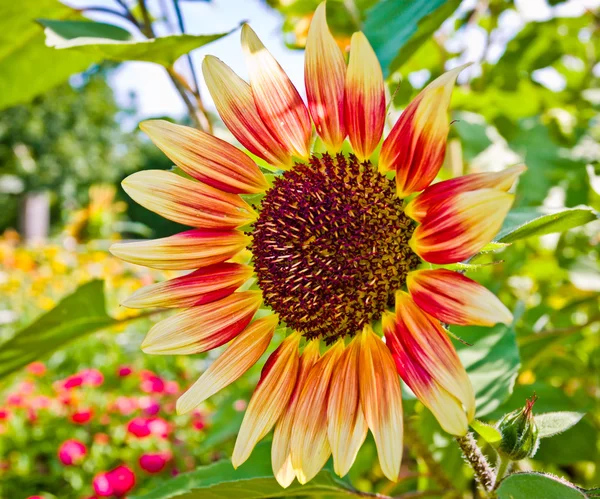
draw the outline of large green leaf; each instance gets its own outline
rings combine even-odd
[[[508,243],[521,239],[558,232],[563,232],[598,219],[598,214],[591,207],[579,207],[552,212],[541,208],[527,208],[511,210],[506,218],[502,228],[496,237],[497,241]]]
[[[68,23],[57,21],[39,20],[46,28],[46,44],[51,47],[73,53],[88,55],[90,62],[99,62],[103,60],[110,60],[119,62],[130,61],[141,61],[157,63],[169,67],[181,56],[195,49],[228,35],[232,31],[208,35],[172,35],[153,39],[137,40],[131,40],[115,39],[108,36],[106,25],[102,23],[85,22],[85,26],[79,26],[77,30],[73,29],[73,22]],[[80,35],[81,31],[88,29],[88,33],[85,37]],[[103,29],[97,25],[103,25]]]
[[[382,0],[368,11],[364,27],[365,34],[372,45],[382,66],[385,76],[391,74],[410,58],[423,43],[429,39],[432,34],[452,13],[460,5],[460,0]]]
[[[559,412],[555,412],[540,414],[534,417],[535,422],[538,429],[540,438],[548,438],[563,432],[567,430],[579,422],[585,414],[584,413],[574,412],[563,411]]]
[[[38,19],[38,22],[43,26],[50,29],[60,37],[68,40],[81,37],[96,38],[125,41],[132,38],[131,33],[120,27],[110,24],[85,20],[64,21],[49,19]]]
[[[87,69],[91,62],[87,55],[76,53],[60,53],[44,45],[43,28],[34,21],[41,17],[51,17],[57,19],[73,19],[79,16],[76,11],[62,4],[57,0],[36,0],[23,2],[3,2],[0,20],[0,110],[15,105],[25,103],[66,80],[73,74]]]
[[[493,328],[477,327],[452,327],[452,332],[471,346],[460,343],[456,343],[459,356],[466,368],[475,389],[478,417],[488,414],[494,410],[509,397],[513,389],[520,365],[520,359],[514,329],[510,326],[499,324]]]
[[[518,473],[510,475],[503,480],[498,490],[498,499],[530,499],[534,498],[555,499],[584,499],[588,496],[572,484],[557,477],[550,475],[539,473]]]
[[[65,298],[53,309],[40,317],[32,324],[18,332],[11,339],[0,345],[0,379],[13,372],[55,350],[69,341],[85,334],[105,328],[118,322],[106,313],[103,286],[103,280],[94,280],[80,286],[75,292]]]
[[[249,499],[292,497],[300,496],[305,497],[319,496],[334,497],[355,497],[359,495],[348,483],[335,476],[331,470],[326,469],[322,471],[306,485],[302,486],[296,482],[286,489],[282,488],[274,478],[271,470],[270,445],[262,444],[255,449],[250,459],[235,471],[229,461],[221,461],[211,465],[199,468],[195,471],[177,476],[151,492],[137,499]]]

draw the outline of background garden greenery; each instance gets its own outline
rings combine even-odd
[[[91,23],[82,14],[54,0],[2,4],[0,14],[0,232],[0,419],[0,497],[90,498],[94,475],[124,463],[136,470],[136,496],[151,498],[357,497],[365,493],[412,497],[477,497],[476,485],[455,441],[442,431],[432,415],[407,392],[404,402],[406,417],[405,457],[399,484],[388,482],[379,470],[373,441],[367,441],[348,477],[340,479],[327,469],[305,487],[279,488],[271,473],[266,443],[236,472],[226,460],[259,372],[259,365],[190,418],[173,416],[173,400],[208,364],[211,354],[180,358],[144,356],[139,350],[142,337],[160,312],[141,318],[117,304],[137,287],[172,275],[121,263],[107,253],[108,240],[124,237],[164,236],[181,229],[130,203],[117,184],[128,172],[148,168],[171,168],[171,163],[135,131],[124,131],[123,120],[133,115],[135,101],[126,109],[119,109],[105,78],[120,61],[141,60],[160,65],[174,80],[191,113],[177,121],[220,127],[215,117],[201,109],[192,81],[182,86],[172,65],[179,56],[226,35],[172,35],[155,40],[142,40],[161,19],[148,15],[146,2],[129,1],[131,32],[103,23]],[[461,268],[496,293],[516,316],[512,326],[452,328],[459,353],[476,388],[479,421],[493,423],[537,394],[534,414],[561,411],[586,416],[567,431],[543,440],[535,457],[516,462],[514,469],[530,474],[508,476],[497,491],[500,498],[595,498],[593,488],[599,486],[599,452],[600,292],[598,211],[600,207],[600,10],[591,8],[574,17],[563,17],[565,1],[550,0],[551,14],[546,20],[523,22],[519,3],[508,0],[328,0],[329,23],[341,47],[347,45],[352,32],[362,28],[373,45],[383,67],[392,101],[391,120],[430,81],[452,65],[473,60],[453,96],[450,141],[442,178],[525,163],[528,169],[517,184],[515,204],[491,251],[480,254]],[[21,241],[15,230],[22,201],[35,192],[50,191],[51,238],[42,245]],[[281,17],[282,36],[289,48],[302,50],[316,0],[266,0]],[[160,417],[170,422],[169,435],[139,438],[126,430],[133,417]],[[90,448],[82,466],[63,466],[56,455],[61,442],[75,435]],[[104,382],[92,387],[80,386],[63,393],[61,380],[92,367],[103,373]],[[139,467],[140,455],[158,451],[171,453],[166,467],[154,475]],[[150,373],[171,384],[171,390],[147,391]],[[72,414],[93,408],[91,420],[76,424]],[[40,375],[26,365],[42,359],[48,369]],[[493,459],[492,445],[479,438],[483,451]],[[505,29],[510,19],[520,19],[519,30]],[[124,364],[133,370],[126,378],[117,373]],[[122,2],[115,1],[114,10],[123,14]],[[567,482],[533,472],[553,473]],[[132,399],[128,410],[119,396]],[[485,437],[485,426],[475,428]]]

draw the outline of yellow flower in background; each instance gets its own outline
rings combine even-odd
[[[441,323],[491,325],[512,320],[511,314],[490,291],[463,275],[446,269],[420,269],[422,262],[449,265],[473,257],[495,236],[513,199],[507,191],[523,169],[519,166],[499,173],[470,175],[431,185],[443,162],[449,125],[447,111],[453,86],[461,68],[453,69],[430,84],[410,104],[382,143],[377,166],[371,160],[383,136],[386,109],[383,74],[372,48],[363,33],[353,34],[348,62],[327,28],[324,3],[313,16],[306,44],[305,78],[308,107],[283,71],[249,26],[242,27],[242,44],[250,75],[249,85],[218,59],[208,55],[203,64],[204,76],[222,120],[246,150],[284,172],[270,184],[254,161],[236,147],[200,131],[162,121],[147,121],[141,126],[159,148],[195,181],[162,170],[133,173],[122,184],[133,199],[166,218],[194,228],[159,240],[114,244],[110,251],[128,262],[163,270],[193,270],[188,274],[138,290],[125,304],[133,308],[160,307],[186,308],[152,327],[141,348],[147,353],[177,355],[205,352],[229,343],[227,348],[178,401],[178,412],[186,413],[244,374],[265,352],[279,323],[291,331],[268,359],[245,414],[231,460],[236,468],[246,460],[259,440],[274,429],[272,460],[274,474],[282,486],[312,480],[332,454],[335,472],[346,475],[370,429],[374,437],[382,471],[391,480],[398,479],[402,455],[402,404],[398,373],[448,432],[464,436],[476,409],[472,386]],[[312,153],[313,126],[327,148],[327,154]],[[265,194],[258,206],[251,206],[241,195]],[[382,320],[386,342],[375,331]],[[340,152],[347,138],[353,153]],[[238,257],[251,249],[252,260]],[[420,192],[407,206],[403,199]],[[385,174],[395,172],[395,181]]]

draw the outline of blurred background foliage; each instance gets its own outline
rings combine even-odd
[[[81,20],[83,12],[68,8],[54,0],[0,6],[0,233],[0,345],[1,373],[12,375],[0,379],[0,497],[9,499],[40,495],[45,498],[78,499],[94,495],[93,476],[124,463],[137,474],[135,494],[153,491],[148,498],[176,497],[193,487],[201,498],[209,476],[220,475],[223,486],[212,489],[213,497],[246,497],[230,483],[244,476],[263,491],[269,490],[262,450],[235,475],[227,463],[159,486],[168,476],[229,456],[246,401],[259,375],[258,367],[212,400],[193,419],[174,417],[171,403],[208,364],[210,355],[179,358],[143,356],[138,347],[154,316],[138,319],[117,303],[141,285],[172,277],[169,273],[146,270],[117,261],[106,252],[110,239],[164,236],[182,229],[129,201],[118,184],[128,172],[150,168],[171,169],[170,161],[128,124],[137,116],[135,95],[125,107],[117,105],[108,79],[120,60],[143,60],[162,65],[195,112],[172,119],[223,130],[210,109],[205,113],[191,77],[183,88],[170,59],[214,39],[173,33],[169,43],[182,46],[174,51],[148,51],[140,35],[161,24],[160,7],[145,13],[146,2],[107,2],[109,7],[123,14],[122,4],[129,6],[137,22],[128,24],[137,42],[123,42],[123,35],[95,22],[85,50],[68,45],[78,36],[70,25],[54,24],[45,31],[59,37],[66,47],[59,50],[45,46],[43,29],[33,19]],[[506,247],[475,257],[468,275],[494,291],[516,314],[512,327],[452,329],[472,346],[456,343],[477,390],[479,419],[492,423],[536,393],[535,412],[572,411],[587,413],[583,420],[565,433],[543,441],[536,457],[516,463],[517,471],[545,470],[589,489],[599,486],[600,308],[599,221],[588,223],[600,208],[600,10],[596,1],[554,0],[535,2],[548,14],[539,21],[524,16],[525,0],[328,0],[328,20],[340,47],[347,49],[352,31],[364,30],[382,63],[391,101],[389,124],[423,86],[449,68],[468,61],[475,64],[463,72],[453,96],[450,141],[441,178],[502,168],[522,161],[528,168],[516,187],[516,202],[508,222],[515,227],[543,214],[587,205],[582,220],[536,232],[543,237],[519,238]],[[443,433],[430,413],[407,394],[404,401],[407,421],[405,458],[399,484],[388,482],[379,470],[372,441],[363,447],[349,477],[356,489],[393,496],[412,493],[436,497],[477,497],[475,482],[453,439]],[[263,0],[278,17],[282,39],[290,50],[302,50],[317,0]],[[126,432],[131,418],[158,416],[170,421],[169,437],[139,438]],[[333,486],[339,495],[356,496],[347,483],[325,470],[312,490],[292,490],[289,494],[327,496]],[[88,446],[88,456],[81,467],[65,466],[57,454],[62,441],[76,437]],[[26,206],[44,192],[49,223],[47,232],[27,231]],[[75,387],[67,399],[59,382],[92,367],[102,372],[105,382],[92,388]],[[83,284],[94,279],[103,280],[61,311],[61,320],[38,318]],[[157,476],[139,467],[142,454],[161,451],[172,456]],[[178,384],[171,392],[146,393],[142,386],[149,373]],[[63,336],[57,352],[39,340],[46,330]],[[21,367],[38,357],[47,364],[42,376]],[[92,407],[95,413],[88,422],[73,423],[72,413]],[[119,396],[133,399],[131,412],[113,408]],[[149,415],[141,398],[150,397],[159,407],[157,414]],[[86,313],[98,322],[81,329],[73,325]],[[133,375],[122,379],[117,373],[122,365],[132,366]],[[84,304],[101,303],[105,295],[109,314]],[[107,326],[111,328],[88,336],[83,335]]]

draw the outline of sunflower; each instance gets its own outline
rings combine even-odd
[[[352,36],[348,61],[329,32],[323,2],[315,12],[307,39],[305,72],[307,107],[292,83],[249,26],[243,26],[241,36],[250,76],[249,85],[216,57],[206,56],[202,72],[223,122],[249,154],[213,136],[191,128],[154,120],[140,125],[153,141],[188,177],[165,171],[142,171],[129,176],[122,184],[134,201],[172,220],[195,228],[158,240],[115,244],[110,251],[126,261],[155,268],[195,271],[139,290],[124,304],[131,307],[172,307],[186,309],[153,325],[141,347],[148,354],[194,354],[230,344],[178,401],[177,412],[186,413],[241,376],[266,352],[278,326],[284,338],[267,359],[242,421],[232,458],[235,468],[247,460],[258,441],[273,430],[272,463],[275,476],[282,486],[312,480],[332,454],[334,470],[341,476],[347,474],[369,430],[374,438],[382,471],[389,480],[397,480],[401,464],[403,425],[400,377],[451,435],[464,436],[476,410],[472,385],[442,324],[492,325],[513,320],[510,311],[485,287],[446,267],[474,256],[496,235],[513,201],[508,191],[524,167],[516,167],[497,173],[478,173],[432,184],[443,162],[449,126],[447,111],[459,67],[434,80],[410,103],[380,146],[386,114],[384,82],[380,65],[366,37],[360,31]],[[314,123],[319,143],[311,152]],[[277,174],[262,174],[266,167]]]

